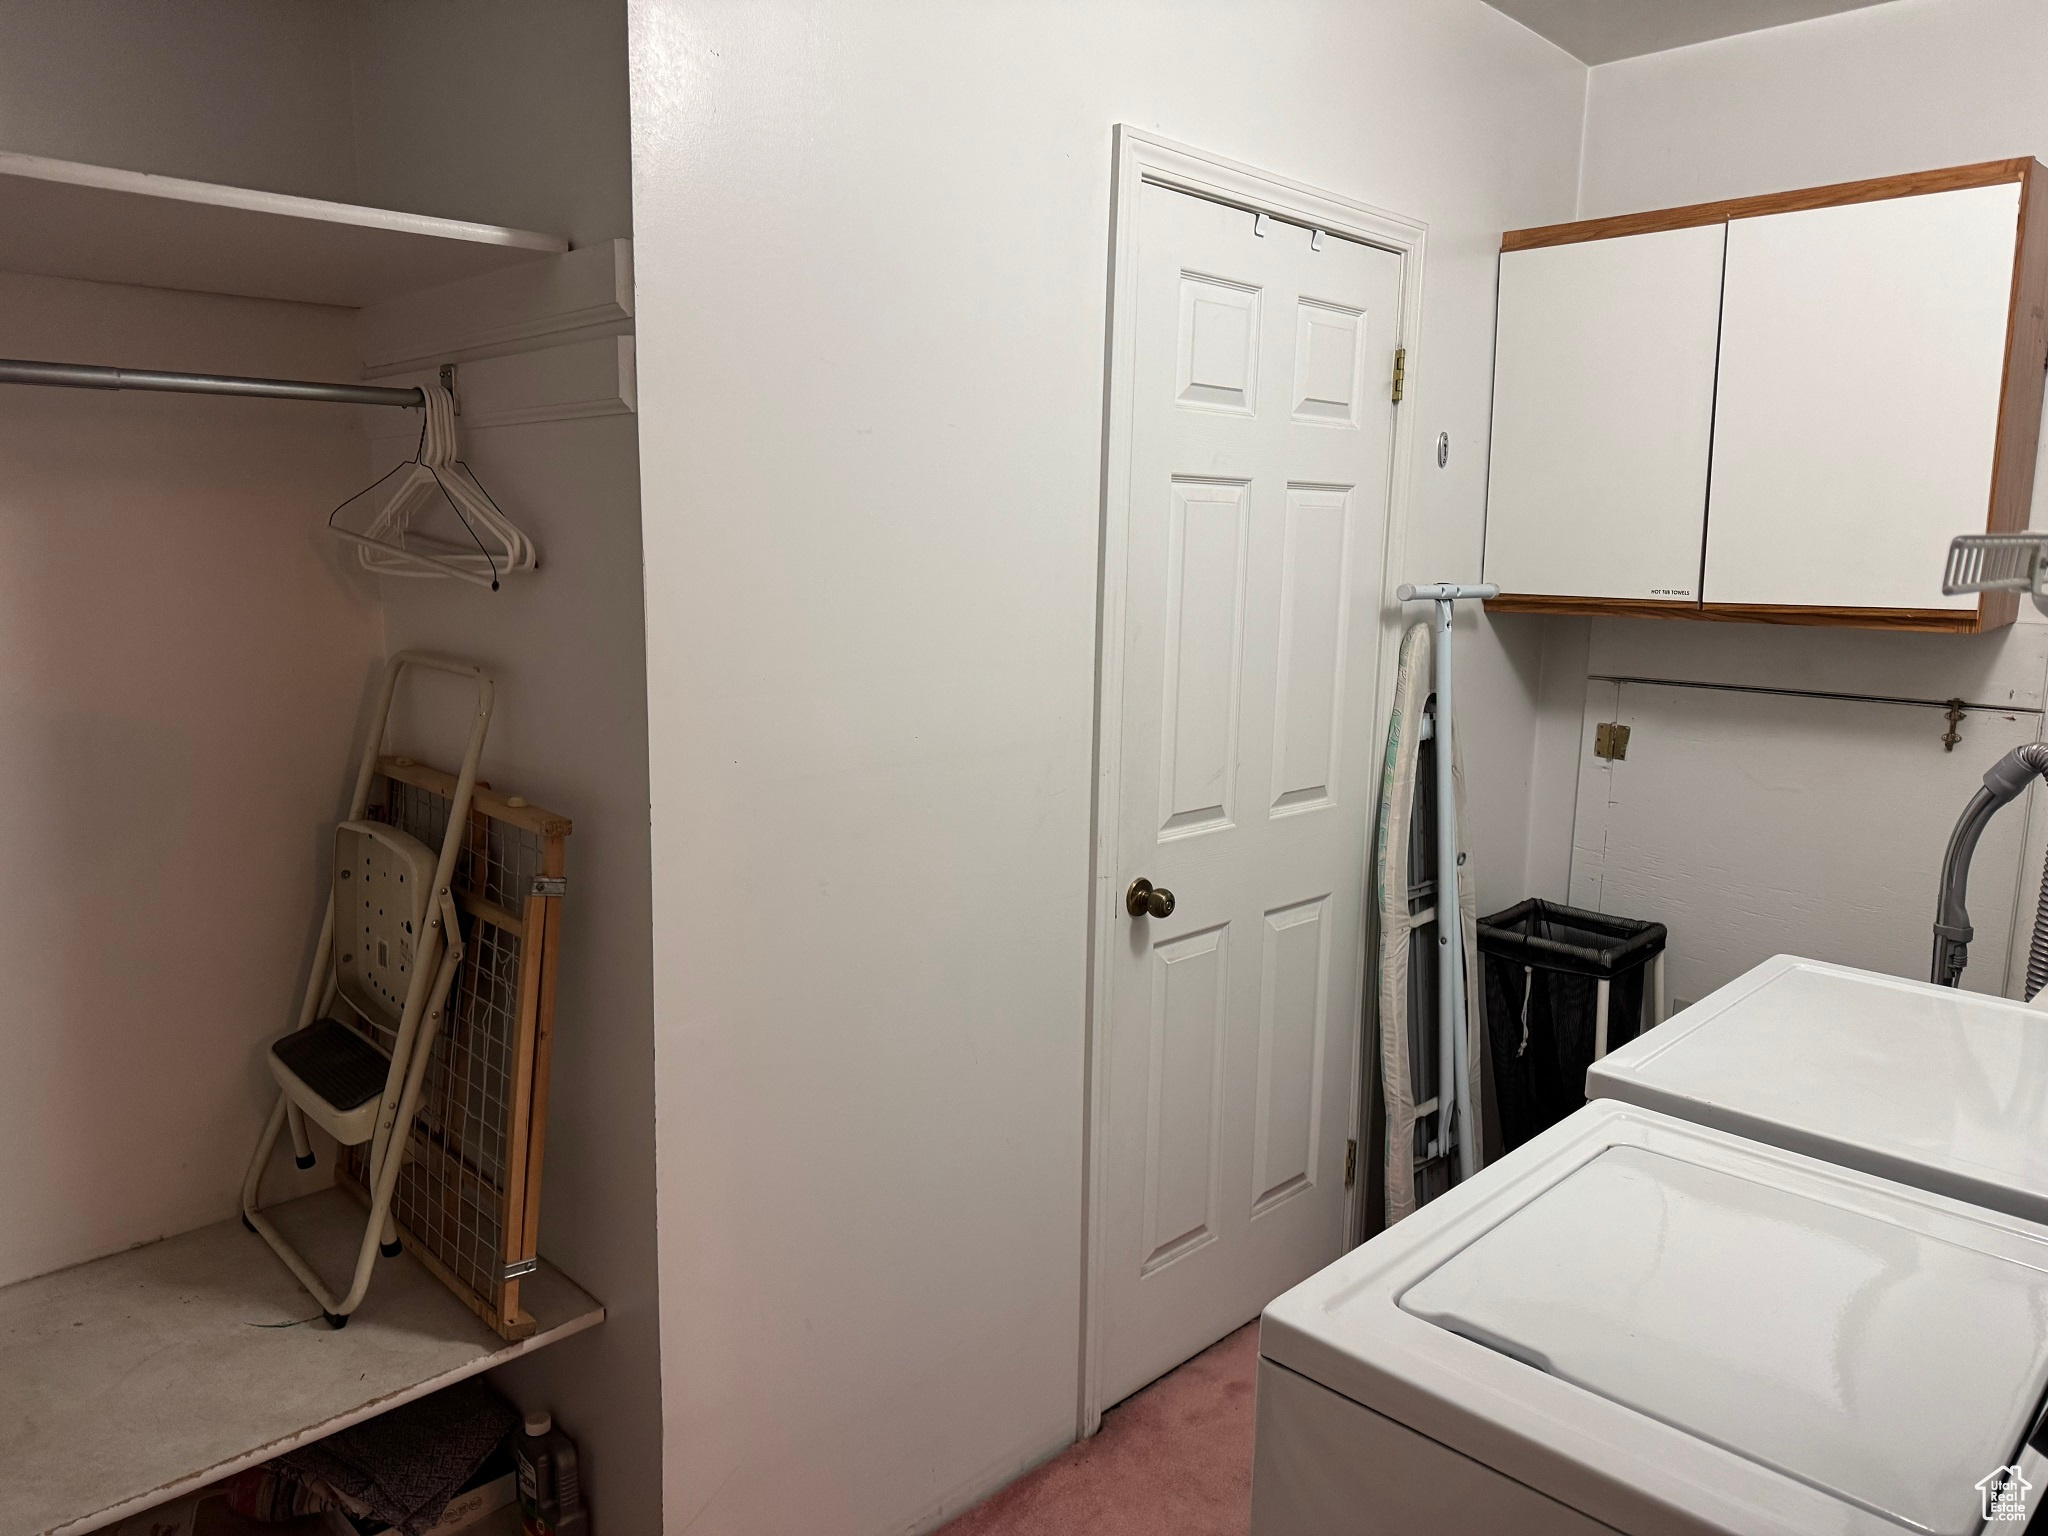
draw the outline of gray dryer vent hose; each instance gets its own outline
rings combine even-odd
[[[1956,986],[1967,961],[1967,949],[1973,933],[1965,902],[1970,864],[1983,829],[1998,809],[2021,795],[2036,776],[2048,776],[2048,743],[2034,742],[2021,745],[2004,755],[1984,776],[1983,787],[1973,796],[1951,835],[1941,873],[1930,980],[1942,985]],[[2048,985],[2048,900],[2044,900],[2037,916],[2029,954],[2025,994],[2029,999]],[[2048,867],[2044,867],[2044,882],[2048,882]]]

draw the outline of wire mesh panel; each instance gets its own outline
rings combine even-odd
[[[437,1036],[393,1193],[392,1214],[410,1250],[503,1336],[515,1340],[533,1332],[533,1321],[518,1305],[519,1278],[536,1256],[556,959],[567,819],[477,786],[451,892],[462,918],[463,954],[443,1031]],[[456,786],[454,776],[402,758],[381,758],[367,814],[437,847],[444,836]],[[367,1201],[367,1147],[347,1149],[344,1178]],[[390,1030],[370,1031],[388,1053],[395,1044]]]

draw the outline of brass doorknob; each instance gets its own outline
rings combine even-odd
[[[1125,903],[1127,911],[1132,917],[1148,916],[1158,918],[1169,917],[1175,909],[1176,900],[1172,890],[1154,886],[1148,879],[1140,878],[1132,883],[1126,894]]]

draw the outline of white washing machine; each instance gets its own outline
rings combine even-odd
[[[2048,1224],[2048,1012],[2018,1002],[1787,956],[1779,955],[1596,1062],[1587,1077],[1586,1096],[1620,1100]]]
[[[1599,1100],[1270,1304],[1262,1322],[1252,1529],[1254,1536],[1320,1536],[1366,1532],[1486,1533],[1777,1536],[1978,1532],[1988,1496],[2014,1498],[2013,1466],[2036,1499],[2048,1495],[2048,1435],[2038,1427],[2048,1379],[2048,1227],[1632,1105]]]

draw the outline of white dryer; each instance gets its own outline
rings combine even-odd
[[[1781,955],[1758,967],[1595,1063],[1587,1076],[1586,1096],[1621,1100],[2048,1224],[2048,1012],[2011,1000]]]
[[[2048,1227],[1630,1105],[1596,1101],[1269,1305],[1261,1327],[1253,1536],[1378,1532],[1782,1536],[1979,1532],[1989,1497],[2048,1496],[2048,1456],[2035,1444],[2048,1372]]]

